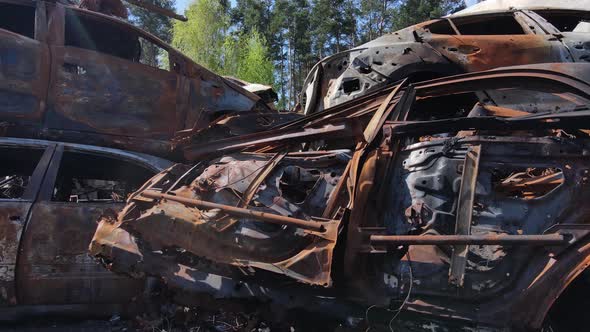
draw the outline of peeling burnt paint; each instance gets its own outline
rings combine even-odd
[[[303,113],[308,114],[341,104],[378,90],[389,84],[408,77],[414,82],[464,72],[474,72],[507,66],[557,62],[586,62],[590,57],[587,46],[590,41],[590,34],[586,31],[573,32],[566,30],[575,28],[575,19],[583,23],[590,15],[588,11],[561,10],[555,9],[527,10],[526,9],[473,14],[439,19],[421,23],[383,36],[347,51],[323,59],[310,71],[303,85],[300,102]],[[573,26],[563,26],[563,21],[572,22]]]
[[[142,243],[149,243],[151,250],[162,251],[167,255],[173,254],[173,248],[178,247],[197,257],[203,257],[214,262],[234,265],[247,270],[254,268],[287,275],[297,280],[316,285],[331,286],[330,269],[339,221],[318,219],[349,158],[345,152],[314,153],[307,155],[303,153],[295,156],[287,155],[280,156],[278,160],[267,154],[241,154],[231,155],[199,165],[180,176],[183,183],[175,183],[179,165],[167,171],[134,196],[134,207],[126,206],[126,211],[115,224],[106,227],[125,230],[143,239]],[[283,225],[269,224],[264,221],[246,217],[237,218],[223,209],[204,209],[167,199],[155,201],[141,194],[151,190],[180,198],[198,199],[228,206],[239,206],[264,214],[278,214],[301,220],[315,220],[323,226],[320,230],[302,229],[287,222]],[[93,254],[103,255],[101,242],[97,240],[91,245]],[[115,238],[108,241],[113,244],[119,241]],[[146,250],[140,242],[139,250]]]
[[[0,305],[16,304],[16,293],[15,289],[16,277],[15,273],[20,240],[24,229],[24,224],[28,211],[31,206],[30,202],[16,202],[12,203],[6,202],[0,202],[0,226],[0,255]]]
[[[586,266],[590,256],[586,255],[589,211],[580,203],[588,199],[588,166],[590,115],[590,83],[582,79],[590,75],[590,66],[582,64],[551,64],[532,66],[510,67],[410,84],[393,85],[326,110],[281,124],[269,132],[239,136],[216,142],[226,154],[216,159],[196,158],[194,167],[177,165],[153,178],[131,197],[119,216],[103,216],[89,250],[103,260],[110,269],[135,277],[157,275],[177,292],[174,300],[191,304],[197,293],[224,299],[256,299],[331,315],[350,315],[361,318],[368,308],[378,307],[463,322],[466,327],[538,329],[555,299]],[[537,112],[515,109],[478,96],[478,91],[501,91],[508,89],[533,91],[563,105],[563,112],[555,112],[552,104],[536,104]],[[187,151],[204,151],[204,144],[186,139],[179,144]],[[329,229],[310,232],[309,223],[336,227],[336,237],[327,236]],[[311,258],[284,265],[284,257],[291,259],[302,253]],[[324,253],[306,253],[311,238]],[[328,150],[297,152],[308,148]],[[257,293],[258,286],[269,291]],[[419,330],[419,321],[410,327]]]

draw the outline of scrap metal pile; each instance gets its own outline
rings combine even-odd
[[[47,314],[111,317],[112,326],[131,316],[147,330],[173,329],[175,324],[191,329],[266,331],[277,322],[281,330],[399,329],[412,331],[571,330],[583,327],[590,290],[590,161],[590,13],[585,1],[569,4],[562,1],[487,1],[464,11],[388,33],[369,42],[323,59],[310,70],[292,111],[276,110],[277,95],[271,87],[215,74],[151,34],[124,20],[128,12],[121,0],[46,1],[0,0],[0,135],[0,230],[0,321],[5,322]],[[185,22],[187,18],[143,0],[124,0],[146,10]],[[159,52],[150,58],[145,46]]]
[[[367,307],[400,308],[438,317],[453,318],[483,326],[512,326],[522,328],[539,328],[554,299],[574,276],[562,273],[588,264],[587,224],[589,188],[590,118],[590,64],[548,64],[503,68],[411,84],[405,80],[347,102],[265,130],[213,141],[205,140],[203,133],[184,133],[175,143],[190,165],[177,164],[154,177],[128,199],[126,207],[117,215],[103,215],[89,250],[111,270],[137,278],[156,276],[166,283],[179,303],[198,305],[208,299],[251,300],[277,307],[298,308],[343,317],[365,317]],[[516,96],[536,94],[543,103],[514,103]]]

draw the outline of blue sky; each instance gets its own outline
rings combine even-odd
[[[176,0],[176,9],[177,13],[182,14],[184,13],[184,11],[189,4],[192,0]]]
[[[186,8],[193,0],[177,0],[176,3],[176,5],[177,13],[182,14],[184,13],[184,11]],[[466,0],[467,7],[468,6],[470,6],[478,2],[476,1],[478,0]],[[231,0],[232,6],[235,2],[235,0]]]

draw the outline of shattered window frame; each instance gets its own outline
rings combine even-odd
[[[45,155],[48,151],[47,147],[41,146],[11,145],[0,145],[0,152],[2,156],[6,156],[5,151],[10,150],[16,153],[22,153],[31,157],[33,150],[37,150],[38,156],[33,156],[36,158],[26,161],[33,163],[30,168],[30,175],[19,175],[22,177],[28,177],[26,185],[22,189],[22,193],[17,197],[12,197],[14,198],[0,196],[0,202],[5,201],[33,201],[36,193],[37,193],[40,187],[40,183],[43,178],[43,174],[42,170],[47,166],[42,163]],[[17,167],[22,170],[22,160],[9,159],[8,162],[14,162],[20,165]],[[7,179],[9,175],[6,175],[0,182],[3,182]],[[4,183],[0,184],[0,191],[4,191],[3,185]],[[18,152],[14,150],[22,150],[22,152]]]
[[[143,164],[138,161],[124,158],[118,155],[98,152],[66,147],[62,154],[56,157],[58,161],[56,167],[54,178],[49,180],[51,181],[51,195],[47,199],[53,203],[94,204],[111,204],[124,203],[133,192],[140,188],[142,184],[159,171],[147,164]],[[137,171],[141,170],[146,175],[139,179],[134,179],[127,181],[125,175],[117,174],[113,174],[113,179],[106,178],[97,178],[90,176],[84,177],[83,171],[72,175],[63,175],[62,172],[64,164],[71,162],[70,158],[77,159],[76,164],[81,163],[83,158],[96,159],[105,164],[113,166],[117,164],[123,168],[133,168]],[[58,197],[59,192],[58,186],[63,186],[65,179],[69,179],[71,187],[69,188],[68,197]],[[107,191],[112,190],[110,198],[99,198],[101,191]],[[78,190],[83,190],[86,186],[90,190],[83,193],[88,198],[82,199],[80,193],[74,193]],[[65,170],[71,170],[72,164],[66,166]],[[136,177],[141,172],[132,172]],[[110,185],[115,186],[112,188],[102,187]],[[94,198],[89,198],[89,196],[97,196]]]

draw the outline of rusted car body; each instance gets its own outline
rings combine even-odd
[[[387,318],[382,325],[388,330],[401,310],[431,318],[462,322],[466,331],[476,328],[528,330],[540,328],[555,300],[590,263],[590,245],[587,201],[589,194],[590,64],[548,64],[532,66],[511,67],[410,84],[408,80],[261,133],[246,135],[206,144],[189,144],[183,147],[186,159],[196,162],[192,167],[177,165],[157,175],[131,196],[119,216],[103,216],[90,246],[91,253],[101,259],[109,269],[138,278],[148,275],[160,277],[175,293],[175,301],[199,305],[209,297],[227,300],[251,300],[276,307],[297,308],[328,315],[356,317],[370,327],[369,311],[386,308]],[[505,107],[489,98],[477,98],[482,91],[534,94],[543,100],[556,98],[561,106],[537,104],[534,111]]]
[[[138,189],[140,185],[155,174],[172,165],[170,161],[142,154],[106,148],[59,142],[14,138],[0,138],[1,173],[0,178],[0,320],[19,318],[24,315],[48,313],[61,314],[106,315],[138,308],[145,282],[118,276],[104,269],[87,252],[87,246],[96,229],[96,219],[108,211],[121,209],[128,194]]]
[[[118,18],[53,2],[17,0],[1,0],[0,5],[0,117],[3,135],[79,142],[94,145],[109,146],[165,156],[170,153],[170,139],[178,130],[206,128],[211,121],[225,114],[245,112],[263,113],[272,111],[258,96],[198,65],[154,36]],[[168,66],[159,68],[144,61],[140,50],[143,43],[150,43],[160,49]]]
[[[455,15],[418,24],[378,38],[365,44],[323,59],[310,71],[304,83],[300,98],[300,110],[307,115],[357,98],[408,76],[413,82],[452,74],[481,71],[506,66],[555,62],[590,62],[590,31],[585,27],[590,19],[590,10],[582,7],[578,10],[534,8],[467,13]]]

